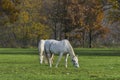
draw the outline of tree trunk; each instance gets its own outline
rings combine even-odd
[[[89,35],[89,48],[92,48],[92,30],[90,28]]]
[[[62,25],[61,23],[60,28],[59,39],[60,40],[62,40]]]
[[[57,27],[55,22],[54,34],[54,39],[57,40]]]
[[[85,29],[83,32],[83,40],[82,45],[84,49],[85,46]]]
[[[67,29],[65,25],[65,29],[64,33],[65,39],[68,39],[67,34]]]

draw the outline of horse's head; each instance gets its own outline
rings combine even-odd
[[[73,65],[78,68],[79,68],[78,58],[75,56],[72,58]]]

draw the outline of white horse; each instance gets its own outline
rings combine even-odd
[[[55,40],[46,40],[45,43],[44,47],[45,49],[44,50],[49,63],[50,67],[52,67],[52,59],[54,54],[59,54],[59,56],[58,60],[56,64],[56,67],[58,67],[58,65],[64,53],[65,55],[65,66],[67,69],[67,61],[69,54],[70,56],[74,66],[78,68],[79,67],[78,58],[76,57],[72,47],[68,40],[57,41]]]

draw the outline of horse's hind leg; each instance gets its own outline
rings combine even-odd
[[[54,55],[54,54],[51,55],[51,61],[53,65]]]
[[[52,67],[52,59],[51,54],[47,54],[47,59],[50,67]]]

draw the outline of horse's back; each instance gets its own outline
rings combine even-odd
[[[63,40],[59,41],[55,40],[47,40],[45,43],[46,51],[51,51],[51,52],[56,54],[59,53],[64,52],[62,53],[67,53],[68,51],[68,44],[67,46],[68,42],[67,44],[68,40]]]

